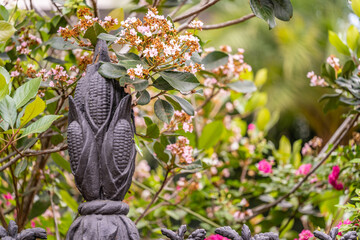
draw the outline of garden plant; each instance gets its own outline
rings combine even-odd
[[[356,131],[359,123],[360,87],[360,51],[359,26],[350,24],[343,32],[328,31],[328,38],[334,51],[321,66],[313,66],[302,80],[309,82],[310,86],[323,89],[324,94],[318,96],[320,102],[324,102],[324,113],[341,109],[338,119],[342,124],[324,140],[317,136],[306,142],[301,139],[293,140],[284,135],[276,142],[269,139],[268,134],[277,125],[280,115],[266,106],[271,99],[265,88],[271,67],[253,69],[245,57],[246,49],[224,45],[213,47],[210,39],[206,39],[208,30],[231,28],[259,18],[264,20],[262,28],[275,29],[277,22],[293,19],[293,6],[289,0],[251,0],[240,8],[248,8],[248,15],[220,23],[206,23],[208,10],[221,6],[226,0],[207,0],[201,1],[173,0],[133,1],[126,10],[119,8],[103,12],[100,1],[67,0],[63,1],[50,0],[52,11],[42,11],[31,1],[24,1],[25,8],[20,8],[18,1],[5,1],[0,7],[0,177],[0,239],[33,239],[38,238],[64,239],[71,225],[78,216],[78,208],[85,200],[76,187],[73,175],[76,166],[69,159],[78,153],[67,140],[69,115],[71,122],[74,117],[69,109],[75,105],[81,106],[77,99],[75,89],[87,89],[86,84],[95,89],[94,102],[89,104],[95,124],[101,125],[105,121],[102,117],[111,96],[103,86],[85,81],[97,73],[103,79],[112,79],[131,101],[131,123],[136,127],[131,131],[137,154],[132,184],[123,201],[129,205],[130,212],[126,216],[135,223],[141,239],[161,239],[165,236],[171,239],[206,239],[210,240],[249,239],[255,234],[255,239],[357,239],[360,221],[360,133]],[[353,0],[348,4],[354,18],[360,20],[360,0]],[[109,59],[95,52],[96,44],[105,46]],[[99,67],[94,74],[91,65],[96,62]],[[113,153],[119,159],[122,151]],[[258,233],[273,232],[267,236]],[[24,238],[26,234],[34,238]]]

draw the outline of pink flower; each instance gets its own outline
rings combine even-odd
[[[16,77],[20,75],[21,74],[17,71],[12,71],[10,74],[11,77]]]
[[[229,240],[229,239],[218,234],[215,234],[211,235],[207,238],[204,239],[206,240]]]
[[[248,125],[248,131],[250,131],[254,130],[256,126],[252,123]]]
[[[312,168],[312,164],[308,163],[310,164],[302,164],[298,169],[295,174],[298,175],[307,175],[311,169]]]
[[[267,173],[272,173],[272,167],[271,163],[270,163],[264,159],[262,160],[258,163],[258,169],[260,172]]]
[[[35,221],[31,220],[31,227],[34,228],[36,227]]]
[[[301,152],[303,156],[306,155],[310,155],[312,153],[312,149],[309,143],[305,143],[304,147],[302,148]]]
[[[6,206],[10,206],[11,204],[9,200],[13,200],[14,199],[13,196],[9,193],[5,194],[3,194],[3,196],[6,201]]]
[[[336,227],[337,227],[339,230],[341,226],[344,225],[352,224],[352,221],[348,220],[350,219],[345,219],[347,220],[340,221]],[[338,232],[338,235],[342,236],[342,232]]]
[[[307,240],[314,236],[310,230],[302,230],[302,231],[299,235],[299,239],[293,239],[296,240]]]
[[[336,190],[342,190],[344,187],[342,183],[338,181],[338,177],[339,177],[340,170],[339,166],[334,166],[332,171],[328,177],[328,181],[330,185],[331,184]]]

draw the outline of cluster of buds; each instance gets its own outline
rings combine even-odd
[[[219,76],[228,80],[237,79],[241,78],[241,75],[245,73],[250,72],[252,71],[252,67],[246,63],[244,61],[244,49],[240,48],[238,49],[236,54],[231,54],[232,50],[230,46],[225,45],[221,46],[220,45],[220,50],[229,54],[229,58],[228,63],[213,70],[211,71],[214,73]],[[212,50],[214,49],[208,49],[208,52]]]
[[[322,145],[323,141],[322,139],[316,136],[314,138],[309,141],[309,142],[304,144],[304,146],[301,151],[302,155],[311,155],[314,151],[315,150],[319,149]]]
[[[149,70],[148,69],[144,69],[142,65],[137,63],[136,68],[131,68],[127,70],[127,73],[131,79],[140,78],[145,78],[145,76],[149,74]]]
[[[185,163],[189,164],[193,162],[194,160],[193,156],[192,158],[193,149],[190,145],[189,147],[189,141],[186,137],[180,136],[179,136],[177,141],[176,143],[167,145],[166,149],[170,151],[173,155],[177,157],[180,163]]]
[[[341,68],[340,66],[339,59],[334,56],[335,55],[330,55],[327,59],[326,61],[330,66],[334,68],[335,72],[338,73]]]
[[[35,75],[38,77],[42,77],[43,82],[44,81],[49,81],[49,86],[52,87],[68,86],[74,83],[77,77],[76,76],[79,71],[76,67],[72,66],[69,71],[73,71],[77,74],[73,74],[71,77],[63,67],[57,64],[55,68],[51,68],[50,70],[42,69]]]
[[[76,48],[73,52],[75,56],[78,63],[79,64],[77,64],[80,71],[82,71],[86,70],[87,65],[91,64],[93,59],[93,53],[89,52],[90,51],[85,51],[77,49]]]
[[[179,124],[182,124],[182,129],[186,132],[192,132],[193,130],[193,123],[192,125],[193,116],[191,116],[186,113],[182,110],[180,111],[175,111],[174,116],[170,123],[168,124],[165,123],[164,126],[163,131],[175,131],[179,129]]]
[[[31,50],[31,48],[38,45],[42,43],[42,40],[29,32],[29,30],[25,30],[22,35],[18,38],[19,44],[16,48],[16,51],[20,53],[20,54],[24,54],[26,55],[30,54]]]
[[[319,86],[324,87],[328,86],[328,84],[322,77],[318,76],[312,71],[307,73],[307,78],[311,79],[310,80],[310,86]]]
[[[110,16],[106,16],[104,20],[105,21],[102,21],[95,17],[89,8],[80,8],[77,13],[79,20],[77,24],[72,28],[70,29],[68,26],[64,28],[65,27],[60,27],[58,31],[65,40],[67,40],[73,38],[77,40],[80,46],[87,46],[91,45],[91,43],[80,40],[79,39],[80,34],[84,34],[87,29],[91,27],[96,23],[100,24],[105,30],[108,30],[118,24],[118,20],[114,19]]]
[[[131,17],[121,22],[122,29],[118,38],[115,42],[119,44],[126,44],[137,49],[139,56],[146,58],[148,64],[151,65],[151,70],[161,70],[171,68],[181,71],[185,71],[194,73],[198,70],[203,68],[200,64],[196,64],[185,66],[185,62],[190,59],[194,52],[199,52],[200,50],[199,39],[190,32],[186,32],[182,35],[178,35],[177,31],[170,20],[161,15],[158,15],[158,11],[154,8],[150,8],[142,21],[139,18]],[[144,78],[149,73],[141,66],[136,66],[138,67],[129,70],[128,74],[132,77],[140,77]],[[200,25],[197,21],[195,25]]]

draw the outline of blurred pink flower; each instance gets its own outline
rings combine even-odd
[[[296,240],[307,240],[314,236],[310,230],[301,230],[303,231],[299,234],[299,238],[297,239],[293,239]]]
[[[348,219],[345,219],[347,220],[340,221],[336,227],[339,229],[341,229],[339,228],[343,225],[353,224],[351,223],[353,222]],[[342,236],[342,234],[339,230],[338,234],[338,235]]]
[[[262,160],[258,163],[258,169],[260,172],[267,173],[272,173],[272,167],[271,163],[270,163],[264,159]]]
[[[344,187],[342,183],[338,181],[338,177],[339,177],[340,170],[339,166],[334,166],[332,171],[328,177],[328,181],[330,185],[331,184],[336,190],[342,190]]]
[[[34,220],[31,220],[31,227],[34,228],[36,227],[36,225]]]
[[[256,125],[252,123],[248,125],[248,131],[250,131],[254,130],[256,126],[254,126]]]
[[[12,193],[6,193],[8,194],[3,194],[3,196],[6,201],[6,206],[10,206],[11,204],[9,200],[13,200],[14,199],[12,195],[10,194]]]
[[[211,235],[207,238],[204,239],[206,240],[229,240],[229,239],[218,234],[215,234]]]
[[[305,144],[302,149],[301,151],[302,155],[310,155],[312,153],[312,149],[310,145],[308,144],[310,143],[305,143]]]
[[[309,164],[302,164],[298,169],[295,174],[298,175],[307,175],[311,169],[312,168],[312,164],[308,163]]]

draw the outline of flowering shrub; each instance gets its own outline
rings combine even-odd
[[[340,232],[358,229],[358,206],[352,203],[359,201],[358,179],[359,181],[360,138],[357,132],[343,147],[338,143],[356,122],[355,118],[347,120],[347,126],[329,142],[316,137],[305,143],[300,140],[291,142],[285,135],[278,141],[270,141],[268,134],[280,116],[267,108],[268,95],[263,87],[267,80],[267,69],[253,69],[246,61],[244,48],[233,49],[229,46],[209,47],[197,34],[212,27],[195,18],[199,12],[178,14],[176,5],[169,16],[162,15],[167,5],[156,1],[151,6],[147,4],[140,9],[144,14],[132,15],[125,19],[121,9],[114,10],[102,19],[98,14],[94,5],[92,9],[82,1],[69,0],[63,5],[55,5],[62,11],[51,18],[29,11],[0,7],[1,23],[8,26],[8,31],[0,30],[1,48],[5,56],[0,63],[0,136],[1,208],[0,221],[5,226],[10,219],[15,219],[20,229],[33,226],[46,228],[50,239],[65,236],[67,229],[76,216],[78,205],[82,200],[73,183],[68,157],[65,133],[68,113],[67,98],[72,95],[79,79],[85,75],[87,66],[94,61],[94,47],[99,40],[106,41],[110,52],[110,62],[102,63],[98,73],[107,78],[117,80],[124,91],[133,97],[134,122],[138,131],[134,138],[138,153],[133,185],[125,200],[130,206],[129,216],[137,225],[141,236],[158,239],[163,226],[175,229],[181,224],[188,223],[191,228],[201,227],[211,232],[218,226],[230,225],[239,232],[245,221],[255,233],[267,231],[278,232],[281,238],[294,239],[309,239],[314,237],[308,229],[328,228],[339,223]],[[320,75],[309,71],[310,85],[328,88],[335,93],[321,98],[331,100],[329,104],[342,103],[352,107],[349,116],[358,111],[358,56],[353,45],[347,50],[336,39],[336,34],[330,34],[330,41],[353,59],[343,64],[334,54],[328,58]],[[240,22],[255,15],[266,20],[270,27],[275,27],[275,17],[288,21],[293,16],[290,1],[284,0],[281,6],[276,0],[268,8],[270,15],[260,11],[263,1],[249,1],[254,13]],[[343,222],[340,207],[349,211],[349,219]],[[227,239],[218,235],[209,235],[207,239]],[[351,28],[352,36],[359,32]],[[349,40],[354,45],[358,41]]]

